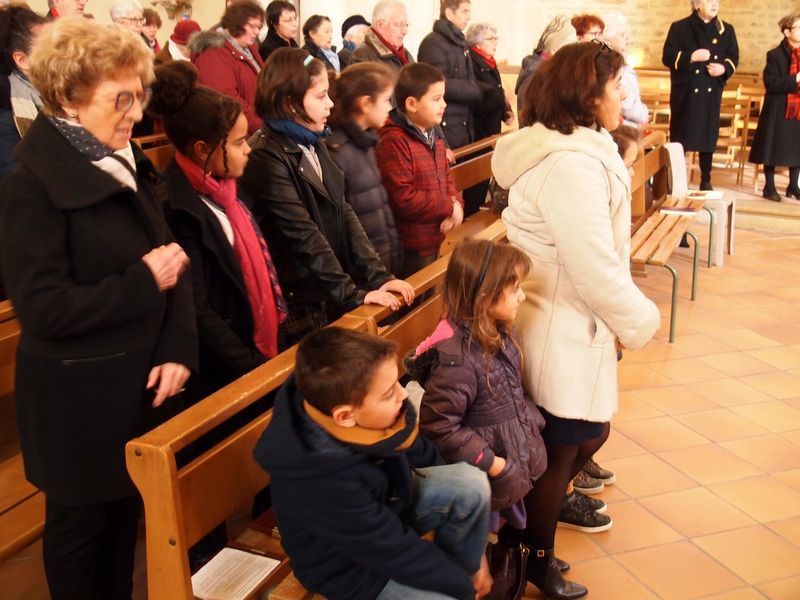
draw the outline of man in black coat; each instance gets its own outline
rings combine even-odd
[[[670,106],[671,113],[670,128],[670,141],[682,143],[685,151],[697,151],[700,155],[701,180],[700,190],[713,190],[711,183],[712,156],[717,144],[720,125],[720,108],[723,89],[727,80],[732,76],[738,66],[739,50],[734,28],[718,18],[719,0],[692,0],[693,11],[690,16],[671,25],[663,48],[662,63],[670,69],[671,79]]]
[[[766,94],[749,158],[750,162],[764,165],[765,183],[763,194],[765,198],[775,201],[782,201],[776,189],[774,179],[775,165],[790,166],[790,183],[786,191],[786,196],[800,199],[800,190],[798,186],[798,176],[800,176],[800,122],[797,111],[787,110],[790,95],[796,102],[800,101],[800,72],[792,73],[792,56],[800,54],[800,13],[793,12],[780,20],[779,25],[785,38],[778,46],[768,52],[763,77]]]
[[[449,148],[455,149],[475,141],[474,118],[483,98],[483,88],[476,78],[466,38],[463,32],[469,21],[471,14],[471,4],[469,0],[442,0],[440,18],[434,23],[433,31],[424,38],[419,47],[418,60],[436,67],[442,72],[446,79],[445,86],[445,98],[447,105],[441,127]],[[463,191],[465,217],[477,212],[479,206],[484,203],[488,182]]]

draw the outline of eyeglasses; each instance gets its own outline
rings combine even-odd
[[[122,17],[121,20],[129,21],[136,24],[143,25],[146,23],[146,19],[143,17]]]
[[[142,110],[146,109],[152,97],[152,90],[149,88],[144,88],[142,92],[135,94],[127,91],[118,93],[115,102],[115,110],[120,113],[126,113],[133,107],[134,99],[138,99],[141,106]]]
[[[599,30],[597,31],[588,31],[584,34],[587,36],[590,36],[595,39],[602,35],[603,31]]]
[[[495,36],[491,37],[487,37],[486,36],[485,41],[490,42],[497,42],[499,41],[499,37]]]

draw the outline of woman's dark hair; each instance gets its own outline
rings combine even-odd
[[[159,14],[156,10],[150,8],[146,8],[142,10],[146,25],[156,25],[157,28],[161,28],[162,24],[162,20]]]
[[[397,106],[403,111],[405,111],[406,100],[412,97],[418,100],[427,93],[431,85],[446,80],[439,69],[431,65],[424,63],[411,63],[406,65],[400,70],[395,90],[395,98]]]
[[[13,57],[14,52],[30,53],[32,40],[32,29],[47,22],[45,18],[36,13],[26,6],[18,5],[13,5],[0,8],[0,46],[2,50],[2,68],[4,76],[10,75],[16,67]]]
[[[269,28],[275,28],[278,24],[282,15],[285,11],[296,13],[296,8],[292,3],[285,0],[274,0],[268,4],[266,10],[266,23]]]
[[[314,14],[305,21],[302,30],[304,37],[307,41],[310,39],[310,34],[317,31],[322,24],[326,21],[330,22],[330,18],[326,16]]]
[[[307,50],[287,47],[277,49],[270,54],[259,75],[254,104],[255,112],[263,119],[293,119],[297,117],[309,123],[313,122],[304,109],[303,102],[306,93],[313,84],[312,80],[326,72],[324,65],[319,59],[313,58],[305,62],[311,56]]]
[[[329,94],[334,104],[329,120],[331,125],[338,125],[351,119],[359,110],[357,103],[360,98],[367,96],[374,102],[380,93],[392,87],[395,81],[395,74],[389,67],[382,63],[370,62],[352,64],[341,72],[337,78],[331,77]]]
[[[327,327],[306,335],[299,343],[296,356],[294,373],[297,386],[306,401],[325,414],[331,415],[334,408],[341,405],[361,406],[372,384],[375,371],[385,360],[396,360],[397,347],[394,341],[372,334],[335,327]]]
[[[221,19],[220,24],[222,28],[227,30],[234,39],[244,33],[246,25],[251,18],[259,18],[263,24],[264,17],[264,13],[259,5],[254,0],[236,0],[227,7]]]
[[[241,105],[235,100],[207,87],[197,85],[199,73],[196,67],[188,61],[172,61],[155,69],[156,80],[152,85],[153,96],[147,111],[162,120],[166,134],[178,151],[185,155],[189,155],[196,141],[204,141],[210,149],[209,158],[218,147],[222,147],[224,168],[228,170],[225,146],[228,135],[242,112]],[[207,170],[208,159],[203,167]]]
[[[604,96],[606,83],[614,77],[625,64],[624,57],[604,43],[591,42],[570,44],[560,49],[550,60],[543,62],[533,76],[525,92],[523,113],[521,123],[529,125],[538,121],[548,128],[568,135],[579,126],[593,126],[596,121],[594,113],[597,100]]]
[[[581,36],[585,34],[594,26],[598,26],[601,32],[605,29],[605,24],[601,18],[595,15],[589,14],[580,14],[572,17],[571,22],[572,26],[574,27],[578,36]]]

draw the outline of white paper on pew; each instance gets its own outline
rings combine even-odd
[[[280,563],[274,559],[231,548],[224,548],[217,554],[192,577],[193,595],[201,600],[242,600],[255,591],[258,587]]]

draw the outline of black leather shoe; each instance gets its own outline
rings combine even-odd
[[[785,195],[789,198],[793,198],[800,199],[800,188],[796,187],[792,187],[791,185],[787,187]]]
[[[763,198],[773,201],[778,202],[782,202],[782,197],[774,190],[770,190],[764,189],[762,194]]]
[[[559,571],[563,573],[569,571],[570,567],[571,568],[570,564],[557,557],[555,559],[559,569]]]
[[[714,189],[712,185],[710,180],[701,180],[700,184],[699,185],[699,190],[702,191],[713,191]]]
[[[526,573],[527,580],[534,584],[549,600],[573,600],[585,596],[588,592],[587,588],[579,584],[564,580],[552,548],[545,550],[531,548],[531,552]]]

